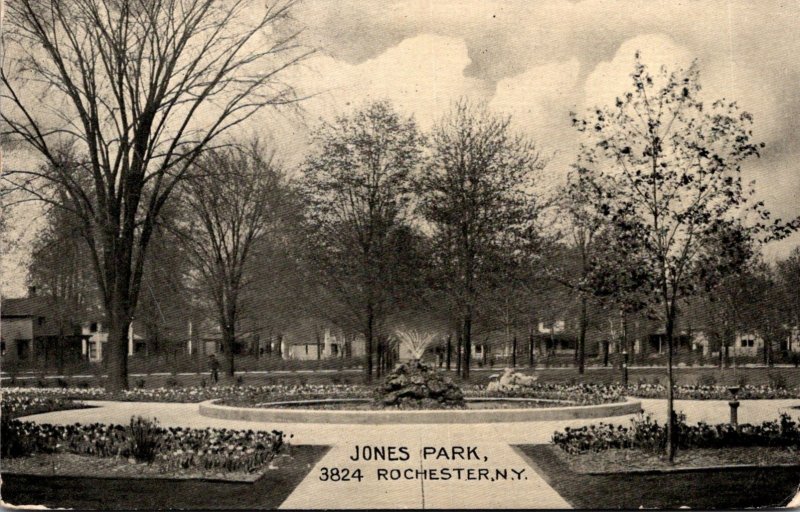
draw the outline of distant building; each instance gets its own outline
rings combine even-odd
[[[347,341],[345,334],[341,332],[337,333],[332,328],[326,328],[319,332],[291,331],[286,333],[281,340],[281,352],[284,359],[307,360],[338,358],[362,356],[366,354],[364,337],[359,335]]]
[[[81,350],[86,359],[93,362],[98,362],[102,361],[107,350],[108,334],[107,326],[101,322],[87,322],[81,327],[84,338]],[[143,337],[135,333],[135,322],[131,322],[127,333],[128,349],[128,355],[131,356],[144,350],[146,343]]]
[[[3,299],[0,305],[0,352],[3,363],[27,363],[38,365],[46,365],[80,360],[82,356],[81,348],[87,337],[81,333],[80,325],[63,318],[58,313],[64,309],[53,297],[37,295],[35,287],[30,287],[28,297]]]

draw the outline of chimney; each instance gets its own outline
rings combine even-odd
[[[36,297],[37,293],[37,287],[35,286],[28,286],[28,297]]]

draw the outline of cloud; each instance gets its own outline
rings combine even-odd
[[[372,100],[388,99],[407,115],[414,114],[423,128],[429,128],[441,115],[447,111],[454,100],[462,96],[485,96],[485,87],[480,80],[464,76],[464,70],[472,63],[465,42],[460,39],[435,35],[423,34],[404,40],[376,57],[354,65],[326,56],[318,56],[307,64],[304,90],[316,96],[305,108],[319,117],[329,119],[335,114],[341,114]]]

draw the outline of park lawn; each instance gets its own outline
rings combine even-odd
[[[577,473],[561,456],[560,449],[551,445],[521,445],[516,448],[538,474],[575,508],[607,509],[618,508],[634,509],[641,508],[678,508],[684,506],[703,509],[766,507],[775,507],[787,504],[798,491],[800,484],[800,463],[792,467],[733,468],[708,470],[698,469],[666,473],[626,471],[602,474]]]
[[[43,505],[50,508],[101,509],[127,510],[138,509],[277,509],[328,450],[327,446],[298,445],[290,447],[291,457],[279,457],[274,460],[275,469],[263,471],[263,476],[252,482],[222,481],[215,474],[212,480],[197,478],[187,478],[187,474],[177,474],[167,481],[168,475],[158,475],[153,478],[122,476],[67,476],[60,474],[26,475],[9,473],[5,463],[3,469],[2,496],[5,503],[17,505]],[[98,463],[98,475],[102,465]]]
[[[628,449],[613,449],[572,455],[555,446],[551,446],[551,451],[565,463],[576,473],[597,473],[633,471],[668,471],[738,465],[772,466],[777,465],[794,465],[800,468],[800,453],[796,449],[779,447],[730,447],[721,449],[707,448],[702,449],[680,450],[676,453],[674,464],[670,464],[663,456],[638,450]]]

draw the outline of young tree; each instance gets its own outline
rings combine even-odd
[[[366,343],[366,381],[372,379],[374,345],[378,328],[382,323],[401,282],[409,279],[416,271],[406,258],[413,249],[414,234],[407,223],[408,209],[411,198],[411,174],[420,162],[423,140],[412,118],[402,118],[387,102],[374,102],[349,116],[339,118],[332,124],[324,124],[315,135],[316,147],[305,163],[302,189],[307,207],[308,243],[307,257],[311,267],[328,291],[340,301],[351,318],[342,321],[347,325],[360,324]]]
[[[215,145],[219,136],[247,119],[266,105],[285,105],[297,100],[292,88],[283,83],[284,71],[310,53],[299,46],[291,15],[292,0],[264,6],[250,0],[219,2],[212,0],[19,0],[7,6],[4,30],[6,63],[1,72],[4,132],[12,139],[23,141],[48,164],[39,169],[13,169],[4,178],[39,199],[70,210],[81,219],[81,233],[88,243],[109,327],[109,388],[116,390],[128,387],[125,335],[136,308],[147,249],[160,212],[199,154]],[[64,192],[62,202],[54,191]],[[58,150],[68,144],[69,152]]]
[[[539,205],[533,193],[537,171],[543,169],[543,162],[531,141],[524,137],[512,134],[509,127],[510,118],[493,115],[482,105],[474,105],[462,99],[433,131],[430,157],[418,181],[419,211],[434,231],[436,261],[447,277],[445,284],[457,305],[464,351],[462,374],[468,380],[471,355],[471,334],[479,287],[487,278],[496,262],[512,256],[521,256],[522,249],[530,249],[530,242],[534,237]]]
[[[751,193],[741,183],[741,164],[757,154],[761,145],[753,142],[750,127],[753,118],[732,102],[716,101],[710,107],[700,102],[697,66],[670,73],[663,67],[656,75],[650,73],[637,55],[635,68],[632,74],[633,90],[617,100],[615,106],[595,109],[582,119],[574,118],[574,125],[587,136],[579,154],[578,167],[608,178],[614,199],[608,209],[608,217],[614,222],[619,244],[642,256],[641,264],[652,281],[653,299],[659,306],[666,329],[669,384],[667,414],[669,459],[673,461],[675,449],[672,360],[674,349],[673,338],[679,300],[695,294],[701,288],[742,266],[751,256],[754,243],[784,235],[797,227],[797,222],[766,224],[770,216],[761,203],[749,201]],[[748,225],[745,213],[754,213],[756,218]]]
[[[227,362],[226,371],[229,376],[234,376],[234,354],[237,322],[241,311],[241,295],[251,278],[245,273],[255,245],[260,239],[273,233],[279,221],[283,203],[283,175],[272,154],[264,154],[255,143],[248,149],[229,148],[209,151],[200,157],[185,184],[181,198],[187,215],[179,232],[200,279],[201,287],[214,305],[217,315]]]

